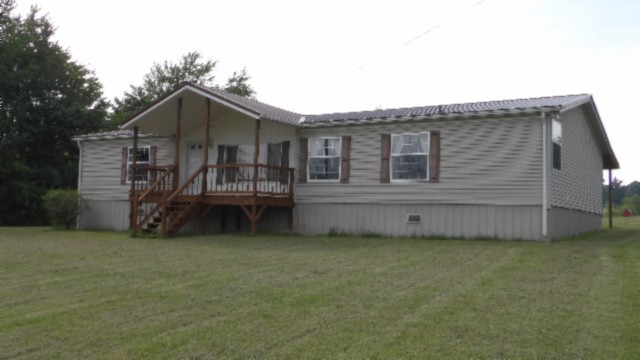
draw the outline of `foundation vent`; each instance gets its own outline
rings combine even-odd
[[[410,224],[420,224],[421,222],[421,214],[408,214],[407,217],[407,223]]]

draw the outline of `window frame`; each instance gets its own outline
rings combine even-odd
[[[389,181],[392,183],[423,182],[430,182],[430,163],[431,131],[424,131],[422,132],[409,132],[393,134],[390,134],[389,164]],[[405,156],[406,155],[424,155],[426,159],[425,166],[425,177],[418,179],[397,179],[393,177],[394,171],[393,172],[394,166],[393,167],[395,157]],[[416,136],[427,135],[427,143],[425,148],[426,152],[424,153],[396,154],[393,153],[394,145],[394,138],[398,138],[404,135],[418,135]]]
[[[132,180],[132,175],[133,158],[131,153],[134,147],[127,147],[127,156],[126,171],[125,184],[131,184]],[[147,156],[148,160],[146,161],[141,161],[136,159],[136,165],[140,165],[144,164],[150,167],[151,161],[151,146],[141,146],[136,148],[138,151],[142,150],[147,152]],[[142,182],[147,183],[149,180],[148,175],[149,177],[148,171],[145,176],[141,180],[137,180],[137,182]]]
[[[342,169],[342,137],[338,136],[327,136],[323,137],[312,137],[308,138],[307,149],[307,182],[319,182],[323,183],[332,182],[340,182]],[[310,165],[312,159],[323,158],[335,158],[337,157],[338,161],[338,166],[337,177],[334,179],[311,179],[311,171]],[[336,156],[313,156],[311,151],[312,141],[320,141],[322,140],[338,140],[337,149],[338,155]]]

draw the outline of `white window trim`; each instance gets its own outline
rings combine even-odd
[[[342,137],[314,137],[308,139],[307,150],[307,182],[315,183],[313,182],[322,183],[326,183],[339,182],[341,178],[342,158]],[[337,179],[311,179],[310,164],[312,158],[332,158],[335,156],[311,156],[311,142],[314,140],[326,140],[328,139],[338,140],[338,153],[339,151],[338,160],[338,175]]]
[[[130,166],[132,166],[133,162],[128,159],[132,159],[131,154],[132,149],[133,151],[133,147],[127,147],[127,154],[126,175],[126,184],[131,184],[132,175],[129,170],[130,170]],[[147,151],[149,155],[149,161],[140,163],[141,162],[136,161],[136,165],[140,164],[144,164],[148,165],[150,164],[151,156],[151,146],[141,146],[137,147],[138,150],[143,149],[147,149]],[[143,182],[148,182],[148,179],[145,181]]]
[[[406,183],[425,182],[429,182],[429,163],[431,140],[430,136],[430,132],[420,132],[416,133],[406,132],[405,133],[391,134],[390,144],[389,159],[389,178],[391,183]],[[393,174],[393,138],[404,135],[422,135],[427,134],[428,143],[427,152],[423,153],[403,154],[404,155],[426,155],[427,162],[426,167],[426,175],[425,179],[394,179]]]

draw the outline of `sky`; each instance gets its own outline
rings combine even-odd
[[[246,68],[259,101],[304,114],[313,114],[574,94],[592,94],[621,168],[612,174],[627,184],[640,179],[639,152],[636,144],[640,141],[640,15],[640,0],[352,0],[294,1],[285,0],[253,1],[184,0],[178,1],[150,0],[17,0],[19,13],[26,13],[31,5],[37,5],[57,28],[54,39],[71,54],[74,60],[93,70],[103,85],[106,99],[121,97],[130,85],[139,85],[154,62],[177,61],[189,51],[198,51],[207,59],[217,60],[216,82],[223,85],[233,72]]]

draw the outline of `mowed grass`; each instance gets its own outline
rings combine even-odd
[[[333,237],[263,236],[204,236],[163,239],[134,239],[123,233],[62,231],[39,228],[0,228],[0,358],[155,358],[159,357],[268,358],[633,358],[640,356],[640,220],[616,219],[617,228],[555,243]]]

